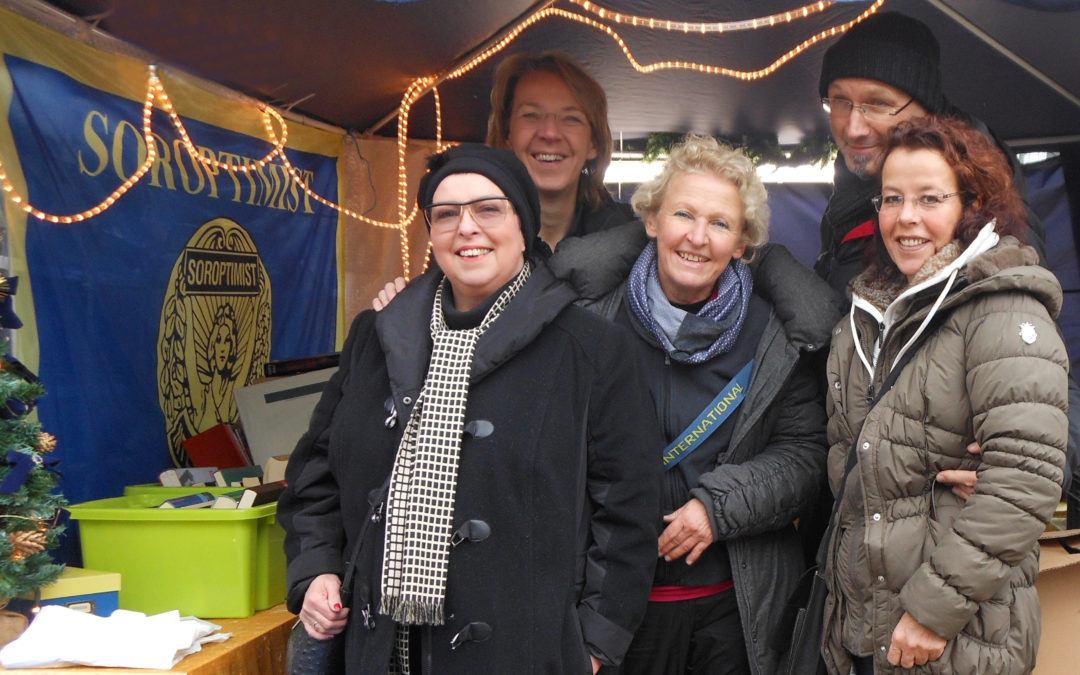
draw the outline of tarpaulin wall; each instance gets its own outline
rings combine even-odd
[[[1024,167],[1028,202],[1043,222],[1046,232],[1046,265],[1057,277],[1064,291],[1063,307],[1059,319],[1075,372],[1080,368],[1080,270],[1078,266],[1073,223],[1074,217],[1070,208],[1062,160],[1057,157]],[[833,188],[830,184],[771,184],[767,186],[771,213],[770,240],[785,245],[803,263],[812,267],[820,247],[819,223]]]
[[[119,494],[126,485],[155,480],[158,472],[183,458],[180,440],[219,422],[238,419],[231,392],[260,375],[266,359],[332,352],[337,346],[339,315],[338,213],[316,202],[288,178],[280,158],[244,174],[194,163],[166,113],[154,110],[152,124],[158,158],[144,177],[106,209],[82,222],[58,224],[37,219],[5,198],[10,274],[20,278],[15,308],[26,325],[16,333],[16,355],[39,374],[49,394],[38,403],[39,420],[59,441],[54,456],[63,475],[62,490],[72,503]],[[16,191],[39,210],[60,216],[79,213],[102,201],[135,172],[147,155],[142,119],[148,68],[144,61],[95,49],[14,14],[0,10],[0,157]],[[252,164],[272,150],[260,111],[250,101],[214,95],[167,71],[159,73],[198,152],[228,164]],[[336,202],[342,136],[290,123],[285,155],[314,191]]]

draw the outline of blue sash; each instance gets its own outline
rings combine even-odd
[[[752,358],[704,409],[695,420],[664,449],[662,458],[665,472],[672,469],[675,465],[699,447],[739,406],[745,397],[753,367]]]

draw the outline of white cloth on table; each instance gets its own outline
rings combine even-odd
[[[4,668],[59,667],[75,665],[169,670],[186,655],[200,651],[203,643],[227,640],[232,634],[217,632],[221,626],[193,617],[183,617],[175,610],[151,616],[126,610],[115,610],[110,617],[101,617],[56,605],[45,605],[19,638],[0,649],[0,663]]]

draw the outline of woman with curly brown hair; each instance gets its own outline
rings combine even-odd
[[[1037,541],[1060,498],[1067,425],[1067,353],[1053,321],[1063,301],[1059,282],[1015,236],[1025,228],[1024,211],[1004,156],[982,135],[958,120],[932,117],[900,124],[891,132],[883,166],[881,193],[872,199],[878,215],[873,263],[854,280],[851,314],[836,326],[828,365],[829,477],[838,502],[826,571],[830,594],[826,604],[823,655],[831,673],[891,672],[894,667],[932,673],[1027,673],[1034,667],[1039,635],[1039,604],[1034,584],[1038,569]],[[978,478],[967,500],[939,480],[939,471],[973,469]],[[983,448],[980,456],[966,452],[973,441]]]

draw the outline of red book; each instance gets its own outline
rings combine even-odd
[[[229,423],[220,423],[183,441],[182,445],[194,467],[214,466],[225,469],[252,465],[251,458],[236,429]]]

